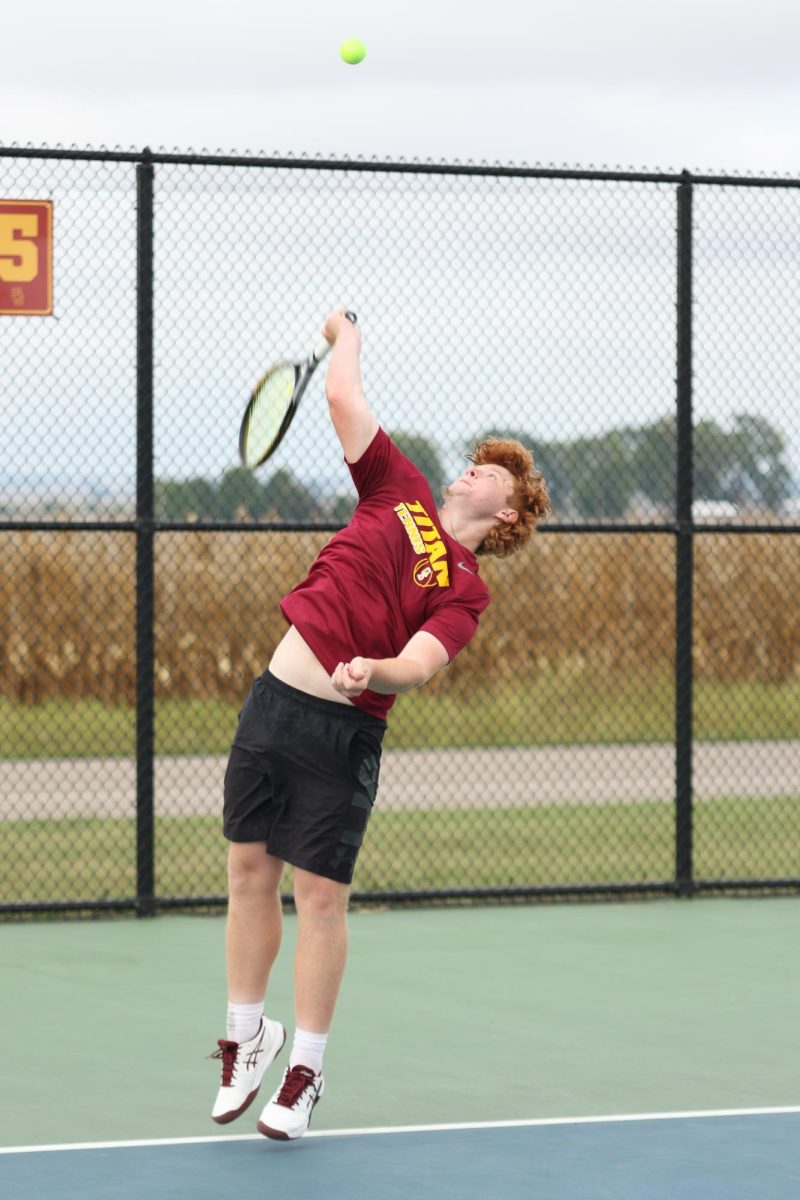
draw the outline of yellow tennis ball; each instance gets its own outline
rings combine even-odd
[[[342,42],[339,52],[342,59],[346,63],[355,65],[359,63],[365,58],[366,52],[366,48],[363,40],[352,38]]]

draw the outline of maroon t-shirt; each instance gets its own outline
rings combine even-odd
[[[489,603],[489,592],[479,576],[476,556],[441,529],[433,496],[424,475],[405,457],[381,428],[359,460],[349,466],[360,499],[348,527],[335,534],[318,555],[305,580],[286,595],[280,604],[284,617],[294,625],[328,673],[357,655],[372,658],[396,657],[416,631],[428,631],[443,644],[451,661],[476,632],[479,616]],[[366,690],[353,702],[363,710],[383,719],[397,697]]]

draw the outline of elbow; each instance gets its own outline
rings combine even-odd
[[[407,664],[407,690],[412,690],[426,683],[436,672],[436,668],[431,669],[425,664],[416,659],[409,658],[405,659]]]
[[[337,384],[328,383],[326,387],[326,398],[331,414],[350,412],[357,405],[363,401],[363,395],[359,388],[349,387],[343,383]]]
[[[328,408],[328,412],[330,419],[337,430],[345,425],[350,407],[346,396],[340,392],[329,393],[326,396]]]

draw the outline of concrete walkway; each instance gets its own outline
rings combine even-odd
[[[675,789],[674,746],[658,744],[404,751],[394,750],[384,753],[378,801],[381,810],[506,807],[525,805],[651,801],[671,802]],[[0,819],[45,819],[84,816],[125,817],[135,813],[135,761],[129,758],[0,761]],[[800,741],[768,742],[698,743],[694,752],[694,789],[697,800],[723,796],[800,796]],[[155,766],[156,812],[163,816],[214,815],[220,813],[225,757],[186,756],[157,758]]]

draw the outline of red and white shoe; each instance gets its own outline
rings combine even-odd
[[[317,1074],[310,1068],[297,1064],[285,1071],[281,1086],[263,1110],[257,1126],[259,1132],[270,1138],[280,1140],[291,1140],[301,1137],[308,1128],[313,1110],[323,1093],[324,1079],[321,1073]]]
[[[249,1041],[239,1043],[225,1039],[218,1039],[218,1049],[210,1057],[222,1061],[222,1074],[221,1085],[212,1110],[212,1119],[221,1125],[231,1122],[243,1113],[253,1101],[259,1089],[264,1073],[277,1056],[285,1043],[286,1031],[281,1023],[262,1018],[258,1033]]]

